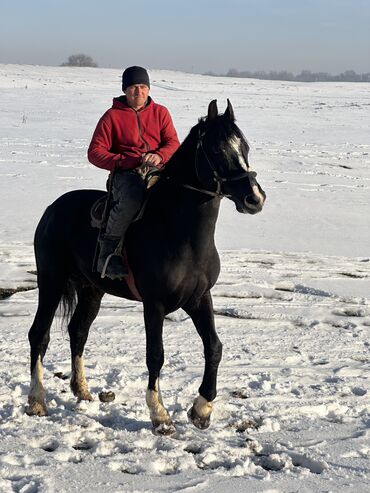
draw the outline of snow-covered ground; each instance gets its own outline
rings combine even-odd
[[[168,317],[165,327],[166,360],[162,377],[163,398],[178,427],[173,438],[153,436],[144,397],[146,388],[145,345],[141,304],[106,296],[86,346],[87,379],[96,398],[94,402],[77,404],[69,389],[69,341],[65,330],[56,320],[45,362],[45,382],[49,412],[48,418],[28,417],[24,412],[29,384],[29,350],[27,336],[38,303],[32,245],[33,232],[45,207],[64,191],[81,188],[104,188],[106,173],[87,163],[86,150],[97,120],[120,92],[121,70],[85,69],[0,65],[0,228],[0,288],[33,288],[0,301],[0,491],[25,493],[48,492],[208,492],[369,491],[370,485],[370,308],[370,229],[368,225],[370,194],[370,85],[335,83],[305,84],[209,77],[166,71],[151,71],[152,97],[170,109],[181,139],[206,111],[209,101],[217,97],[221,111],[226,107],[226,98],[232,99],[238,123],[251,144],[251,162],[268,197],[263,213],[252,217],[238,214],[232,203],[223,202],[216,235],[223,265],[220,279],[213,291],[217,327],[225,349],[219,377],[219,391],[210,429],[201,432],[188,423],[186,412],[197,392],[203,370],[202,345],[191,323],[181,311]],[[103,389],[116,392],[114,403],[100,403],[97,394]]]

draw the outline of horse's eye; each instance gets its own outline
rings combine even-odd
[[[216,154],[221,154],[223,152],[222,148],[216,147],[218,148],[214,147],[216,148],[213,148],[213,153]]]

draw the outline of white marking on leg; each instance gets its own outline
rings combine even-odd
[[[45,391],[43,385],[43,367],[41,359],[41,356],[39,356],[32,372],[31,378],[30,389],[28,399],[29,407],[27,411],[29,413],[27,414],[43,416],[47,415],[47,411],[45,401]]]
[[[93,400],[89,390],[88,385],[86,378],[85,373],[84,361],[82,356],[77,356],[72,359],[72,369],[71,384],[71,388],[75,396],[80,400]]]
[[[159,379],[157,379],[155,385],[155,390],[147,389],[146,396],[146,401],[150,411],[150,417],[153,424],[156,427],[162,424],[171,424],[171,419],[167,411],[163,405],[161,394],[159,387]]]
[[[213,409],[213,404],[200,395],[194,400],[193,406],[196,413],[200,418],[204,419],[208,418],[211,414]]]

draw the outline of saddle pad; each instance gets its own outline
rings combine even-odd
[[[128,268],[128,276],[126,279],[127,284],[132,294],[136,300],[137,301],[142,301],[142,298],[136,286],[135,279],[132,270],[128,261],[128,260],[125,248],[124,248],[122,253],[124,258],[124,260]]]

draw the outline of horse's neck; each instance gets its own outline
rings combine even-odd
[[[182,147],[176,152],[163,175],[162,182],[162,186],[159,187],[154,206],[160,214],[169,219],[177,231],[183,231],[184,236],[197,240],[198,245],[207,245],[213,238],[220,205],[220,199],[206,194],[200,190],[188,189],[187,185],[198,187],[200,186],[195,171],[195,153],[188,149]]]
[[[195,145],[191,142],[190,137],[187,137],[172,157],[164,170],[164,176],[179,183],[186,183],[190,185],[195,185],[197,182],[195,167],[196,152]]]

